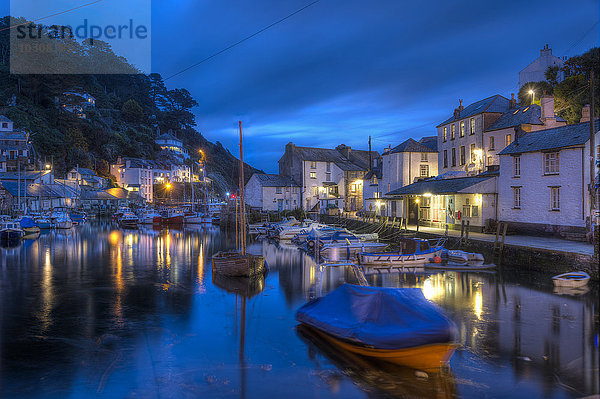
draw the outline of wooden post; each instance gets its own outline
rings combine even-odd
[[[464,220],[461,220],[461,229],[460,242],[462,243],[464,240],[464,231],[465,225]]]
[[[465,235],[465,242],[468,242],[469,240],[469,235],[470,221],[468,220],[466,224]]]
[[[507,230],[508,224],[509,223],[504,223],[502,236],[502,240],[500,248],[500,254],[502,255],[504,248],[505,238]]]

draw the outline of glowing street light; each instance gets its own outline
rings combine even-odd
[[[531,104],[534,104],[535,100],[535,92],[533,90],[529,90],[528,94],[529,93],[531,96],[532,94],[532,99]]]
[[[166,185],[166,189],[168,190],[171,189],[172,185],[171,187],[171,183],[167,183]]]

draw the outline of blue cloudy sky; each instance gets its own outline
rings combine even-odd
[[[285,144],[291,140],[298,145],[332,147],[344,143],[356,148],[367,148],[367,137],[372,134],[374,149],[379,150],[409,138],[435,134],[435,125],[450,115],[461,97],[466,104],[497,93],[507,96],[517,91],[518,72],[539,55],[540,49],[548,42],[556,55],[577,55],[598,44],[598,0],[477,1],[452,1],[407,2],[395,0],[321,0],[299,14],[207,62],[167,81],[169,87],[186,87],[200,103],[195,111],[199,130],[210,140],[220,142],[236,154],[236,121],[244,121],[247,158],[250,163],[269,172],[275,172]],[[223,1],[167,0],[152,2],[152,70],[167,77],[230,45],[311,2],[307,0],[229,0]],[[93,7],[110,7],[111,0],[106,0]]]

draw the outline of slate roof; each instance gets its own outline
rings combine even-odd
[[[14,122],[12,121],[3,115],[0,115],[0,122]]]
[[[22,198],[30,197],[33,198],[39,198],[40,194],[44,198],[48,198],[52,197],[57,198],[63,198],[68,197],[73,198],[75,195],[75,191],[70,187],[55,183],[54,185],[33,183],[27,184],[21,181],[20,188],[20,194]],[[1,181],[0,185],[4,187],[13,197],[19,197],[19,185],[17,181]]]
[[[589,122],[574,124],[543,130],[527,133],[519,138],[504,149],[498,155],[516,154],[530,152],[541,151],[573,146],[580,146],[585,144],[589,139]],[[596,119],[594,132],[599,131],[600,123]]]
[[[12,172],[8,172],[0,173],[0,181],[4,182],[5,181],[9,180],[9,181],[21,179],[21,181],[30,180],[35,180],[51,172],[45,169],[44,171],[30,171]]]
[[[299,187],[299,185],[293,181],[292,177],[283,176],[272,174],[260,174],[256,173],[252,176],[256,176],[258,181],[261,186],[266,187]]]
[[[405,152],[420,152],[420,153],[424,152],[428,153],[431,152],[435,152],[429,147],[416,141],[411,138],[395,147],[390,151],[390,154],[394,153]]]
[[[420,143],[430,148],[435,152],[437,152],[438,151],[437,146],[437,136],[427,136],[420,139],[419,142]]]
[[[112,196],[116,197],[118,199],[125,199],[135,201],[144,201],[143,197],[142,197],[138,194],[134,192],[126,190],[122,188],[109,188],[111,189],[103,190]]]
[[[81,200],[109,200],[114,201],[119,199],[103,190],[82,190],[81,193]]]
[[[349,159],[345,158],[343,154],[337,149],[326,149],[310,147],[300,147],[296,146],[294,149],[295,153],[304,161],[310,161],[331,162],[337,165],[341,169],[345,171],[367,171],[369,168],[369,151],[351,149]],[[371,156],[379,158],[379,154],[375,151],[371,151]]]
[[[459,192],[467,188],[491,178],[495,176],[476,176],[448,179],[419,181],[406,186],[401,187],[386,194],[391,196],[398,195],[421,195],[426,193],[437,194],[450,194]]]
[[[501,130],[501,129],[518,126],[524,124],[539,125],[543,125],[541,118],[541,107],[536,104],[532,105],[520,107],[515,109],[511,109],[506,112],[485,131]],[[565,120],[555,115],[557,121],[564,122]]]
[[[495,95],[476,102],[469,105],[462,110],[456,119],[453,115],[449,118],[437,126],[438,127],[442,126],[455,121],[479,114],[484,112],[497,113],[505,113],[509,108],[509,100],[501,95]]]

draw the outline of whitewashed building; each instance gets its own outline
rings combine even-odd
[[[300,186],[289,177],[271,174],[262,174],[254,173],[251,177],[245,187],[245,203],[251,207],[257,209],[264,211],[276,211],[293,210],[301,207]]]
[[[152,162],[136,158],[119,158],[118,163],[110,165],[110,172],[116,179],[117,184],[128,191],[137,193],[148,202],[153,202],[153,166]]]
[[[591,182],[589,160],[589,121],[525,134],[517,139],[500,153],[500,175],[498,187],[499,205],[499,220],[509,222],[512,229],[538,233],[542,232],[559,234],[565,236],[584,233],[590,214],[590,195],[588,187]],[[595,136],[595,144],[600,144],[598,121],[596,119]],[[595,152],[595,164],[597,165],[599,148]],[[599,173],[596,166],[595,177]]]
[[[24,132],[14,130],[14,122],[2,115],[0,115],[0,172],[15,171],[18,169],[18,161],[21,165],[21,169],[25,165],[29,163],[29,152],[28,135]]]
[[[540,56],[519,72],[519,88],[528,83],[535,82],[546,81],[545,73],[550,66],[562,67],[564,63],[564,60],[551,54],[553,52],[547,43],[540,51]],[[562,81],[565,75],[561,72],[558,76],[558,82]]]
[[[363,179],[370,167],[368,162],[375,163],[380,157],[376,151],[353,150],[349,147],[342,144],[334,149],[327,149],[308,147],[298,147],[292,143],[288,143],[283,156],[279,161],[279,175],[290,177],[299,184],[302,204],[303,209],[309,211],[318,210],[322,212],[328,210],[332,212],[347,211],[355,211],[363,208]]]
[[[67,180],[76,184],[80,186],[85,185],[94,188],[102,188],[106,186],[104,179],[100,177],[92,170],[88,168],[81,168],[77,167],[70,170],[67,174]]]
[[[182,141],[173,135],[174,134],[170,131],[164,134],[159,134],[155,141],[162,149],[168,151],[178,158],[181,162],[186,159],[191,158],[187,150],[184,146]]]

